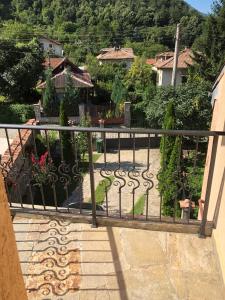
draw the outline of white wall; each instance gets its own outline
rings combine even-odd
[[[63,49],[62,45],[59,45],[44,38],[40,38],[39,41],[43,46],[44,51],[46,52],[51,51],[54,55],[62,57],[63,55]],[[51,46],[52,44],[52,48]]]
[[[158,80],[157,85],[160,86],[167,86],[171,85],[172,77],[172,69],[161,69],[157,70],[158,75]],[[187,71],[185,70],[179,70],[177,71],[176,80],[176,85],[178,85],[182,84],[182,76],[187,74]]]

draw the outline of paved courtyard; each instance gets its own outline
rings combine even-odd
[[[225,295],[212,238],[200,239],[195,235],[155,232],[131,229],[104,227],[93,229],[90,225],[71,223],[67,220],[47,219],[35,219],[16,216],[13,221],[21,264],[29,300],[111,300],[166,300],[225,300]]]
[[[157,189],[157,176],[160,166],[160,153],[159,149],[150,149],[150,166],[148,170],[147,165],[147,156],[148,154],[147,149],[140,149],[135,151],[135,164],[133,165],[133,150],[121,150],[120,155],[121,164],[119,169],[118,160],[118,152],[106,153],[106,167],[104,163],[104,155],[102,154],[95,164],[95,189],[104,178],[103,176],[113,176],[114,179],[108,193],[108,202],[109,214],[114,214],[119,212],[119,188],[122,186],[121,190],[121,204],[122,214],[128,213],[132,210],[133,200],[133,190],[135,197],[135,204],[140,197],[146,194],[146,190],[150,185],[149,195],[148,216],[159,216],[160,206],[160,200],[159,193]],[[81,191],[76,190],[70,198],[69,202],[79,202],[82,196],[84,202],[89,202],[91,197],[90,186],[90,178],[89,174],[85,174],[82,186]],[[145,202],[144,215],[146,212],[146,200]],[[149,176],[148,180],[144,179],[143,174],[145,177]],[[122,177],[117,179],[116,176]],[[105,201],[103,205],[107,205]]]

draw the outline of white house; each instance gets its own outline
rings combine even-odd
[[[126,64],[127,69],[129,69],[134,61],[135,57],[134,53],[132,48],[125,48],[116,47],[112,48],[105,48],[100,50],[100,54],[96,57],[99,61],[100,65],[107,63],[122,63]]]
[[[171,85],[174,60],[174,53],[172,52],[167,52],[157,55],[155,60],[150,60],[152,59],[146,60],[148,64],[152,65],[152,69],[157,72],[157,86],[167,86]],[[179,85],[186,82],[188,73],[188,67],[193,64],[193,54],[191,50],[186,48],[186,49],[180,52],[178,59],[177,70],[176,81],[176,85]]]
[[[51,56],[62,57],[63,57],[63,45],[58,41],[51,39],[47,37],[41,36],[40,38],[39,36],[39,41],[41,44],[43,48],[44,52],[46,52],[50,54]]]

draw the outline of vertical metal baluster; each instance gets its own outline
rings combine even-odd
[[[21,147],[22,153],[22,159],[25,161],[26,158],[25,157],[24,145],[23,145],[21,133],[20,129],[18,129],[18,133]],[[21,205],[21,208],[23,208],[23,201],[20,189],[20,187],[17,183],[17,189]]]
[[[18,130],[19,138],[22,151],[23,160],[24,158],[25,160],[25,155],[24,146],[22,140],[21,132],[19,128]]]
[[[92,132],[88,132],[87,134],[88,138],[88,145],[89,163],[90,181],[91,192],[92,208],[92,227],[97,227],[96,211],[96,207],[95,190],[94,172],[93,156],[92,139]]]
[[[179,180],[181,180],[181,160],[183,155],[182,150],[182,143],[183,137],[181,136],[176,136],[179,137],[181,139],[180,142],[180,148],[178,152],[180,154],[179,157],[177,164],[177,175]],[[177,189],[177,191],[174,201],[174,207],[173,222],[176,223],[176,215],[178,199],[178,195],[179,189]],[[183,188],[183,185],[182,186]]]
[[[8,197],[9,202],[10,206],[11,208],[12,206],[11,194],[10,194],[8,185],[6,181],[5,182],[5,186]]]
[[[136,143],[135,138],[135,132],[133,135],[133,169],[135,172],[135,154],[136,148],[135,141]],[[135,203],[135,187],[132,192],[132,206],[133,208],[132,212],[133,210],[132,217],[134,221],[134,217],[135,213],[134,215]]]
[[[121,152],[121,146],[120,133],[118,133],[118,166],[120,170],[121,162],[121,155],[120,150]],[[119,188],[119,210],[120,218],[122,218],[122,213],[121,208],[122,210],[121,203],[121,188]]]
[[[36,157],[38,156],[37,151],[36,142],[35,135],[35,131],[36,130],[32,129],[32,136],[34,148],[34,152]]]
[[[162,168],[162,172],[161,172],[163,175],[166,170],[166,163],[164,157],[165,159],[165,145],[163,148],[163,155]],[[160,223],[162,220],[162,203],[163,199],[162,194],[160,191]],[[165,143],[166,133],[165,135],[160,138],[163,139],[164,139],[164,143]]]
[[[197,160],[198,155],[199,141],[199,137],[196,137],[196,144],[195,153],[193,167],[193,173],[194,174],[190,175],[194,177],[196,172]],[[190,197],[190,201],[188,211],[188,223],[190,222],[190,218],[192,206],[192,200],[193,196],[191,192]]]
[[[62,165],[65,165],[66,163],[64,159],[63,147],[62,136],[62,131],[59,132],[60,140],[61,152],[60,150],[61,154],[61,161]],[[64,187],[66,196],[66,197],[67,202],[69,198],[69,195],[67,183],[65,183]]]
[[[23,202],[21,193],[19,185],[17,183],[17,191],[19,196],[19,200],[21,205],[21,208],[25,207],[23,206]]]
[[[147,171],[149,170],[150,166],[150,149],[151,145],[150,142],[151,144],[150,140],[151,136],[150,138],[150,134],[148,134],[148,142],[147,157]],[[149,202],[149,191],[147,186],[146,195],[146,221],[148,220],[148,216]]]
[[[30,183],[28,184],[27,185],[27,186],[29,190],[31,201],[33,210],[34,208],[35,210],[34,204],[34,200],[32,190]]]
[[[104,147],[104,166],[106,170],[107,162],[106,164],[107,159],[106,154],[106,134],[104,131],[103,135]],[[106,215],[108,218],[108,188],[105,184],[105,189],[106,205]]]
[[[10,155],[10,159],[13,164],[13,155],[11,149],[11,145],[10,144],[8,132],[7,128],[5,128],[5,132],[8,146],[9,153]]]
[[[206,228],[207,218],[208,214],[209,204],[210,197],[212,184],[215,166],[217,150],[219,138],[218,134],[213,137],[213,141],[212,150],[210,164],[209,168],[209,172],[208,176],[206,192],[204,208],[202,221],[200,227],[199,237],[201,238],[205,238],[206,234],[205,230]]]
[[[77,158],[76,140],[74,134],[75,136],[75,132],[71,132],[71,137],[73,148],[74,160],[74,164],[77,172],[78,167],[77,166],[76,156]],[[69,205],[68,203],[68,207],[67,209],[69,214],[70,210]],[[74,176],[74,178],[72,180],[76,181],[75,180],[75,176],[73,173],[73,176],[70,177],[73,177]],[[80,214],[81,212],[81,204],[80,205]],[[72,171],[73,170],[73,166],[71,166]],[[79,202],[81,203],[81,201]]]
[[[47,130],[43,131],[45,132],[45,136],[47,147],[48,153],[48,157],[49,163],[52,163],[52,159],[50,147],[48,135],[48,131]],[[52,184],[53,198],[56,210],[57,212],[58,208],[57,196],[56,192],[55,183],[53,180]],[[43,188],[42,186],[42,190],[43,192]],[[43,202],[45,203],[45,201]],[[45,206],[45,204],[43,205]]]

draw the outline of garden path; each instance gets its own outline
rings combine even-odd
[[[109,214],[117,214],[119,211],[119,187],[125,183],[125,186],[121,188],[121,206],[122,214],[126,214],[131,212],[133,203],[132,196],[133,198],[132,190],[133,192],[134,187],[138,187],[135,191],[135,204],[140,197],[146,193],[146,188],[145,183],[148,183],[142,176],[143,172],[147,169],[147,149],[135,150],[135,172],[128,172],[133,170],[133,150],[120,150],[121,159],[120,170],[118,163],[118,152],[111,152],[106,154],[106,166],[104,163],[104,154],[99,158],[95,164],[95,189],[103,179],[101,173],[105,176],[107,171],[108,176],[122,175],[123,180],[115,178],[108,192],[108,202]],[[150,149],[150,166],[149,171],[153,185],[152,189],[149,192],[148,216],[159,216],[160,203],[160,199],[157,187],[157,175],[160,165],[160,153],[159,149]],[[68,202],[63,205],[67,205],[73,202],[78,203],[82,197],[84,202],[88,202],[91,197],[90,186],[90,178],[89,173],[84,176],[83,184],[75,191],[73,193]],[[145,200],[144,215],[146,212],[146,202]],[[106,206],[106,198],[104,204]],[[118,169],[118,171],[114,171]]]

